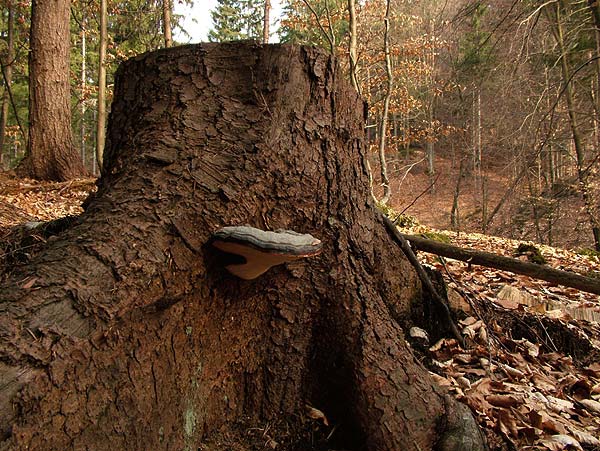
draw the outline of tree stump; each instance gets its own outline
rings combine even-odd
[[[314,48],[236,43],[191,45],[157,51],[127,61],[118,70],[105,154],[105,172],[83,215],[52,241],[32,263],[15,271],[2,287],[0,326],[0,416],[5,449],[253,450],[253,432],[259,431],[260,444],[284,450],[336,449],[371,450],[483,449],[473,418],[455,405],[431,379],[405,343],[400,322],[421,294],[417,278],[399,248],[392,242],[370,198],[363,131],[365,115],[363,103],[346,82],[331,57]],[[324,243],[320,256],[275,267],[257,279],[244,281],[223,269],[223,255],[209,243],[212,232],[224,226],[246,224],[266,230],[284,228],[314,235]]]

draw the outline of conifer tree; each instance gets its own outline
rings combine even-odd
[[[249,39],[254,39],[259,40],[262,38],[263,12],[264,6],[262,1],[258,0],[219,0],[216,8],[210,13],[213,21],[213,28],[209,33],[208,37],[211,42],[218,42]]]

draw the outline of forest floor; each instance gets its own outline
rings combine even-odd
[[[400,155],[388,156],[388,169],[393,194],[391,204],[397,210],[417,218],[423,224],[440,229],[451,229],[450,216],[457,184],[460,176],[460,194],[458,200],[458,230],[466,232],[482,232],[483,196],[481,184],[476,185],[474,176],[465,172],[460,175],[460,161],[448,156],[437,156],[435,164],[435,175],[431,178],[427,172],[427,162],[423,151],[418,149],[411,152],[409,160]],[[485,233],[520,240],[529,240],[570,249],[589,248],[593,246],[592,235],[574,179],[566,179],[556,183],[550,200],[549,193],[543,193],[540,197],[539,220],[536,228],[531,200],[527,186],[522,182],[501,206]],[[512,168],[499,162],[483,168],[482,175],[486,182],[485,209],[488,217],[502,199],[510,184]],[[372,167],[377,169],[378,163],[373,158]],[[434,188],[430,186],[435,181]]]
[[[471,408],[487,435],[492,450],[600,450],[600,301],[598,296],[509,273],[424,254],[419,259],[442,272],[448,288],[448,299],[460,322],[459,326],[467,342],[466,350],[460,347],[454,338],[445,338],[430,343],[426,331],[411,328],[410,339],[416,354],[438,382]],[[10,174],[0,173],[0,273],[6,273],[9,265],[25,264],[46,239],[41,236],[26,249],[18,239],[25,223],[43,222],[81,213],[81,203],[95,187],[95,179],[84,179],[63,183],[44,183],[14,178]],[[438,180],[436,193],[424,195],[407,212],[430,226],[414,223],[404,232],[423,234],[461,246],[512,256],[520,241],[474,233],[458,233],[439,230],[447,227],[453,189],[446,189],[456,183],[456,177],[442,175]],[[539,248],[549,266],[600,278],[600,258],[542,244]],[[425,173],[419,178],[412,171],[394,188],[405,201],[396,205],[400,211],[428,187],[428,177]],[[462,208],[467,218],[470,209],[477,210],[468,200],[469,193],[466,189]],[[477,229],[477,220],[465,221],[465,229]],[[502,194],[494,193],[490,199],[498,199]],[[391,164],[396,172],[402,166]]]

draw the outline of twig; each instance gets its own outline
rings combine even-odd
[[[381,214],[384,223],[391,234],[409,261],[415,269],[421,282],[431,296],[439,305],[442,309],[454,336],[462,347],[465,348],[465,342],[452,317],[449,309],[445,301],[439,294],[425,271],[412,250],[407,240],[398,230],[395,224],[385,215]]]
[[[424,195],[435,185],[441,174],[438,173],[437,177],[430,183],[428,187],[424,190],[406,207],[401,211],[398,217],[399,217],[403,214],[411,207]]]
[[[324,28],[320,21],[320,17],[314,9],[309,2],[309,0],[302,0],[302,1],[308,8],[314,16],[317,22],[317,24],[320,30],[326,38],[328,41],[330,45],[330,53],[333,55],[335,47],[334,40],[333,42],[334,37],[331,37]]]
[[[23,138],[26,148],[27,146],[27,138],[25,134],[24,129],[21,123],[20,119],[16,105],[13,95],[12,89],[10,83],[8,83],[8,79],[5,70],[7,66],[0,63],[2,75],[4,82],[5,88],[7,91],[17,124]]]

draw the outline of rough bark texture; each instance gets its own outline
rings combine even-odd
[[[20,173],[34,178],[46,180],[64,181],[83,175],[85,171],[79,154],[73,143],[71,127],[69,54],[70,42],[69,26],[70,22],[70,0],[33,0],[32,5],[30,40],[29,76],[30,83],[29,130],[28,155],[20,166]]]
[[[9,92],[12,82],[12,69],[15,57],[14,46],[14,6],[10,0],[5,4],[8,11],[7,18],[7,35],[6,39],[7,51],[6,57],[4,61],[0,61],[2,73],[0,75],[4,85],[4,90],[1,101],[0,112],[0,169],[4,169],[4,146],[8,122],[9,104],[10,100],[9,96]]]
[[[128,61],[119,69],[108,131],[105,172],[80,219],[50,244],[34,263],[14,274],[0,289],[0,410],[5,449],[127,449],[131,450],[232,449],[231,440],[247,438],[251,427],[272,427],[268,434],[281,444],[277,449],[428,450],[443,442],[445,450],[482,449],[482,443],[449,445],[445,431],[475,430],[472,417],[454,407],[411,354],[398,322],[420,294],[416,277],[373,208],[369,192],[363,137],[363,105],[350,86],[343,81],[330,57],[315,49],[237,43],[186,46],[162,50]],[[219,252],[207,244],[212,232],[223,226],[244,224],[266,229],[284,228],[312,234],[324,242],[321,256],[276,267],[254,281],[240,281],[224,270]],[[305,404],[322,410],[335,430],[314,433],[306,418]]]

